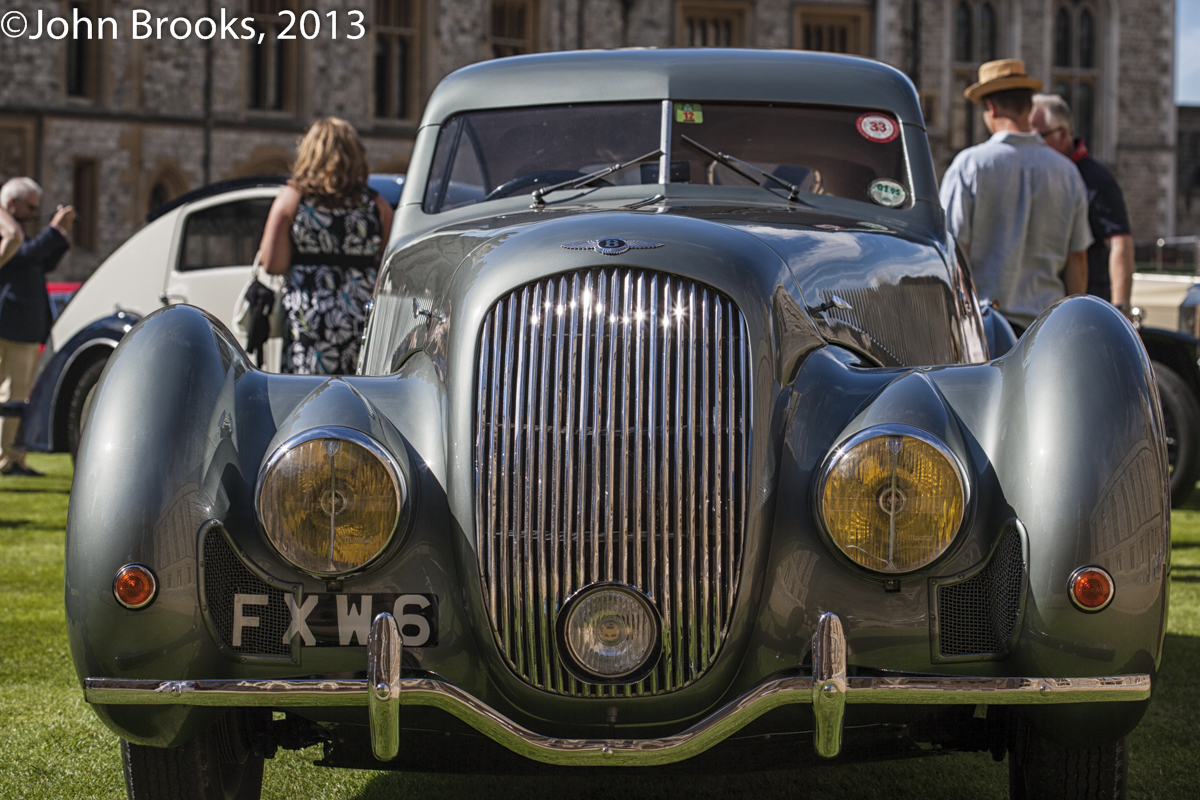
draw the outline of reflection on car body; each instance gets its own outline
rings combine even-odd
[[[547,765],[655,767],[710,771],[837,757],[852,760],[956,749],[1008,753],[1014,789],[1070,784],[1079,798],[1120,787],[1127,735],[1144,713],[1161,653],[1169,524],[1165,446],[1149,361],[1133,330],[1111,306],[1082,297],[1055,304],[1005,353],[988,353],[998,320],[980,309],[969,274],[946,234],[916,91],[899,71],[862,59],[799,52],[678,50],[568,53],[501,59],[454,72],[430,97],[381,271],[357,375],[331,379],[259,372],[219,320],[182,304],[144,318],[117,347],[88,416],[68,523],[67,614],[73,658],[88,701],[121,739],[130,791],[149,791],[168,762],[257,793],[263,760],[278,748],[323,743],[322,766],[496,772]],[[113,578],[135,567],[158,581],[151,603]],[[658,151],[658,156],[592,181],[593,172]],[[220,759],[220,742],[241,742],[242,759]],[[147,652],[134,669],[115,656]]]

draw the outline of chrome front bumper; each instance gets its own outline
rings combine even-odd
[[[768,711],[787,704],[813,704],[815,726],[814,743],[817,753],[829,758],[840,752],[845,704],[950,705],[1020,705],[1136,701],[1150,698],[1151,676],[1142,674],[1094,678],[847,677],[845,637],[838,616],[824,613],[813,636],[812,676],[767,680],[682,733],[657,739],[566,739],[543,736],[520,726],[451,684],[432,678],[401,678],[402,643],[397,623],[389,613],[376,616],[369,637],[367,680],[223,680],[167,681],[87,678],[84,683],[85,700],[94,704],[268,707],[368,706],[373,751],[378,760],[391,760],[400,750],[400,705],[425,705],[443,709],[518,754],[540,762],[567,765],[648,766],[684,760],[713,747]]]

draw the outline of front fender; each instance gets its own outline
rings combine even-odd
[[[1070,298],[1047,310],[1005,356],[984,364],[896,370],[862,368],[853,356],[830,346],[811,355],[795,380],[784,448],[776,534],[766,585],[773,588],[761,610],[758,658],[800,647],[791,657],[804,657],[804,644],[822,611],[838,613],[845,625],[851,664],[859,668],[988,676],[1083,677],[1155,672],[1160,661],[1166,610],[1169,561],[1169,508],[1162,424],[1150,362],[1133,329],[1113,307],[1089,298]],[[962,530],[946,554],[926,568],[893,580],[853,565],[836,550],[815,519],[813,491],[829,450],[861,429],[888,423],[913,425],[941,439],[962,462],[973,490]],[[1020,523],[1026,577],[1019,626],[1005,652],[988,658],[938,657],[934,594],[937,584],[967,578],[989,559],[1014,518]],[[1067,741],[1063,720],[1119,738],[1140,719],[1145,703],[1040,709],[1031,715],[1046,734]],[[1076,609],[1068,596],[1068,576],[1084,565],[1100,565],[1114,576],[1117,594],[1111,605],[1097,614]]]
[[[1076,298],[1058,302],[1031,327],[1008,356],[983,367],[931,371],[930,378],[982,448],[1005,503],[1027,528],[1029,543],[1029,596],[1020,659],[1038,674],[1053,674],[1093,663],[1091,674],[1154,671],[1160,659],[1169,561],[1169,507],[1166,458],[1161,416],[1149,359],[1131,327],[1107,304],[1088,298]],[[1075,568],[1094,563],[1112,572],[1118,586],[1115,600],[1103,613],[1084,614],[1071,605],[1066,582]]]
[[[410,377],[334,378],[270,374],[254,369],[233,335],[215,318],[196,308],[178,304],[150,314],[126,335],[110,359],[95,392],[79,450],[67,520],[65,594],[69,646],[78,677],[199,679],[280,677],[359,670],[365,656],[363,647],[308,648],[268,660],[230,651],[214,634],[198,581],[204,573],[199,543],[214,521],[228,532],[241,558],[307,595],[326,590],[326,582],[291,569],[268,546],[255,518],[254,486],[263,461],[284,438],[308,428],[334,424],[359,429],[382,443],[403,461],[406,447],[421,458],[405,468],[420,517],[395,536],[396,546],[381,567],[347,579],[348,590],[367,593],[427,592],[446,600],[440,612],[442,653],[454,646],[456,630],[464,629],[453,610],[453,568],[444,576],[419,574],[423,553],[441,548],[446,554],[429,557],[433,564],[452,565],[445,500],[440,488],[445,473],[439,416],[443,411],[430,366],[416,357]],[[137,743],[165,747],[179,746],[204,729],[221,710],[200,707],[93,705],[98,715],[117,735]],[[150,605],[134,612],[118,604],[112,591],[116,570],[128,563],[144,564],[158,576],[158,595]]]

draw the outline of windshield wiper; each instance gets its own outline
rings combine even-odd
[[[682,140],[711,158],[727,167],[753,183],[766,188],[750,174],[736,166],[735,162],[759,174],[761,178],[770,180],[789,190],[788,201],[800,203],[799,195],[801,191],[800,187],[784,180],[775,175],[733,156],[709,149],[686,135],[681,135]]]
[[[653,158],[661,156],[663,152],[660,148],[625,163],[617,163],[586,175],[534,190],[532,194],[533,203],[530,208],[535,208],[544,206],[543,198],[550,193],[565,188],[581,188],[594,181],[611,174],[642,163]]]

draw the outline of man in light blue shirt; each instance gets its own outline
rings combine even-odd
[[[1023,329],[1054,302],[1067,295],[1086,292],[1087,280],[1086,252],[1093,239],[1087,219],[1088,198],[1085,184],[1076,169],[1049,146],[1030,126],[1031,96],[1042,88],[1042,82],[1025,74],[1023,60],[1007,59],[982,64],[978,82],[964,92],[968,100],[985,106],[983,117],[992,138],[958,153],[943,178],[940,197],[947,216],[947,227],[967,254],[979,297],[998,302],[1001,313]]]

